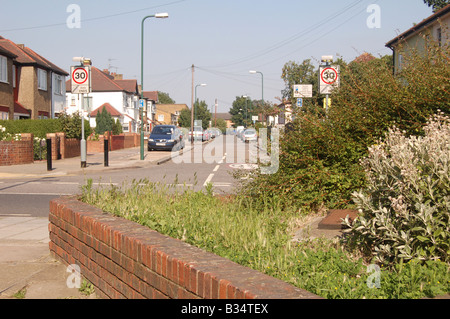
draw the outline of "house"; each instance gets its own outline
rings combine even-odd
[[[95,67],[91,67],[91,83],[92,91],[88,94],[71,94],[71,80],[66,81],[66,113],[71,114],[83,110],[89,113],[98,109],[104,105],[109,105],[113,109],[119,112],[122,116],[119,117],[124,132],[135,133],[139,131],[139,121],[140,117],[139,110],[139,104],[138,102],[140,98],[139,87],[136,80],[124,80],[121,75],[111,73],[107,70],[102,71]],[[95,127],[95,122],[90,121],[91,126]]]
[[[107,109],[106,110],[111,116],[115,123],[117,119],[121,123],[123,123],[123,119],[124,115],[121,113],[111,105],[109,103],[105,103],[90,113],[89,116],[90,126],[92,127],[96,127],[96,118],[98,114],[98,113],[102,112],[103,108]]]
[[[144,112],[146,120],[147,126],[147,131],[151,131],[150,127],[156,123],[156,106],[159,102],[158,93],[158,91],[144,91],[143,94],[144,98],[146,101],[146,103],[144,107]]]
[[[185,104],[157,104],[156,107],[156,111],[155,120],[157,124],[178,125],[178,120],[182,110],[184,109],[188,109],[188,106]]]
[[[450,20],[450,4],[448,5],[401,34],[387,43],[385,46],[393,50],[394,70],[395,72],[401,70],[402,68],[404,54],[407,54],[408,50],[412,49],[423,50],[425,47],[425,39],[432,37],[434,39],[441,45],[449,42],[448,28]]]
[[[214,125],[214,119],[221,119],[225,121],[226,123],[226,128],[231,128],[234,124],[232,120],[232,115],[229,113],[216,113],[212,115],[213,127]]]
[[[0,36],[0,67],[1,97],[0,102],[2,118],[14,119],[29,118],[35,119],[44,118],[54,118],[57,109],[64,108],[65,100],[63,88],[63,84],[68,73],[34,51],[22,44],[17,44]]]

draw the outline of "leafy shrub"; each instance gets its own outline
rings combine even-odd
[[[281,137],[280,146],[279,171],[273,175],[262,175],[255,173],[242,188],[242,192],[251,197],[262,202],[268,197],[305,210],[315,210],[320,207],[335,208],[345,208],[352,204],[352,193],[363,187],[366,181],[359,160],[368,155],[368,148],[385,135],[389,128],[395,126],[409,134],[423,134],[422,128],[430,117],[440,109],[446,114],[450,114],[449,102],[450,98],[450,74],[449,61],[450,53],[448,43],[440,45],[430,40],[422,51],[404,47],[403,69],[394,75],[392,57],[357,59],[347,64],[343,61],[339,61],[341,68],[341,86],[331,94],[332,106],[325,117],[323,107],[316,104],[298,112],[292,128]],[[308,81],[308,77],[296,81],[304,81]]]
[[[33,133],[35,137],[42,138],[46,138],[46,133],[52,133],[61,132],[62,128],[60,122],[56,119],[45,119],[37,120],[28,119],[24,120],[10,120],[0,121],[0,125],[6,128],[7,132],[12,134],[29,133]]]
[[[450,118],[441,113],[430,119],[424,130],[425,136],[407,136],[396,128],[390,130],[385,141],[373,146],[369,150],[369,156],[362,161],[366,171],[368,183],[366,188],[353,194],[355,202],[362,213],[351,226],[347,219],[346,224],[351,227],[352,238],[365,253],[374,257],[377,262],[387,264],[411,259],[428,260],[440,260],[450,263]]]
[[[81,113],[77,112],[75,114],[69,115],[65,113],[61,113],[58,118],[58,122],[60,123],[61,127],[61,131],[65,133],[67,138],[71,138],[82,139],[82,124],[81,120],[82,118]],[[84,132],[85,140],[91,134],[91,130],[90,125],[88,120],[84,120]]]

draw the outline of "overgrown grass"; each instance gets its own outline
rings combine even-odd
[[[82,188],[81,200],[114,215],[128,219],[149,227],[161,233],[183,241],[241,264],[285,281],[299,287],[326,298],[412,298],[431,297],[450,292],[450,272],[447,264],[439,262],[428,262],[424,265],[414,262],[399,265],[392,269],[381,269],[379,273],[380,277],[380,288],[369,288],[367,284],[373,274],[367,272],[367,264],[357,255],[351,254],[341,242],[322,239],[296,243],[292,242],[292,234],[298,217],[298,211],[282,209],[280,204],[267,198],[267,205],[255,207],[250,199],[242,197],[214,197],[210,186],[205,192],[195,192],[186,188],[182,189],[158,183],[151,183],[146,180],[134,181],[121,187],[113,186],[93,189],[92,180],[88,181]]]

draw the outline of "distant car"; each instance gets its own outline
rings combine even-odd
[[[148,139],[148,151],[157,150],[170,150],[168,151],[183,149],[185,146],[185,142],[183,136],[183,132],[177,127],[173,125],[159,125],[154,127]]]
[[[211,138],[211,134],[208,130],[204,130],[203,133],[202,140],[205,141],[209,141],[212,137]]]
[[[250,129],[246,129],[242,134],[242,139],[244,142],[257,141],[257,139],[258,139],[256,130],[252,128],[248,128]]]
[[[203,139],[203,128],[200,126],[194,126],[194,141],[197,140],[202,141]],[[192,138],[192,132],[193,131],[189,130],[189,136],[191,140]]]

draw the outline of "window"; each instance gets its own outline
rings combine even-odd
[[[9,113],[5,112],[0,112],[0,120],[8,120],[9,118]]]
[[[55,82],[54,93],[58,95],[62,95],[63,93],[63,82],[61,76],[55,76]]]
[[[0,82],[8,83],[8,79],[7,64],[7,58],[3,56],[0,56]]]
[[[46,71],[42,69],[38,69],[38,89],[45,91],[47,91],[47,71]]]
[[[442,44],[442,32],[441,28],[438,28],[437,31],[437,39],[439,46],[440,48]]]

